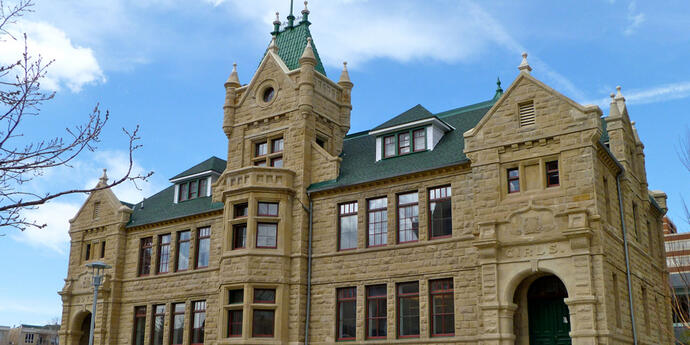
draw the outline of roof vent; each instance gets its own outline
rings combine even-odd
[[[534,102],[530,101],[525,103],[519,104],[519,111],[520,127],[528,126],[535,124],[535,115]]]

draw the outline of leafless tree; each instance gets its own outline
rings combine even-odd
[[[87,193],[107,188],[129,181],[146,180],[153,172],[133,175],[133,152],[140,148],[138,130],[138,126],[132,130],[122,129],[129,141],[129,166],[125,175],[104,186],[89,189],[77,188],[53,192],[40,193],[28,192],[25,187],[27,183],[52,168],[67,166],[84,151],[94,151],[109,117],[108,111],[102,112],[97,104],[84,123],[66,129],[64,136],[34,141],[28,140],[25,134],[29,133],[25,119],[41,115],[41,105],[55,96],[55,92],[44,92],[41,88],[41,83],[53,61],[44,61],[40,55],[34,56],[28,51],[26,34],[16,38],[9,28],[26,14],[33,12],[34,0],[18,0],[11,5],[0,0],[0,51],[8,40],[24,40],[24,51],[16,62],[0,66],[0,227],[11,227],[21,230],[31,227],[41,228],[46,226],[25,217],[23,211],[42,205],[48,201],[68,194]]]

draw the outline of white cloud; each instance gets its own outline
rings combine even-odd
[[[628,24],[626,28],[624,29],[623,33],[628,36],[634,33],[639,26],[646,21],[646,17],[644,13],[640,12],[637,12],[637,6],[635,1],[632,1],[628,6],[627,18]]]
[[[57,201],[52,201],[36,209],[28,210],[23,212],[23,216],[39,224],[46,224],[47,226],[41,229],[30,227],[21,232],[14,232],[12,235],[13,239],[27,244],[32,247],[44,247],[55,251],[61,254],[65,254],[68,250],[70,238],[68,232],[69,228],[69,224],[68,220],[74,216],[79,209],[80,205],[76,203],[72,203]]]
[[[79,92],[85,85],[105,82],[105,77],[91,49],[79,46],[75,46],[65,32],[50,24],[43,22],[36,22],[23,20],[10,29],[16,40],[6,35],[0,37],[2,48],[0,52],[0,63],[5,64],[15,62],[20,58],[24,48],[23,33],[27,33],[27,45],[29,54],[35,58],[41,55],[44,63],[55,60],[49,68],[46,76],[41,85],[48,90],[59,90],[65,86],[73,92]]]
[[[673,83],[655,86],[650,88],[642,89],[638,89],[622,90],[622,93],[626,100],[626,104],[645,104],[663,102],[676,99],[680,99],[690,97],[690,81]],[[603,97],[597,100],[593,100],[583,103],[587,103],[599,105],[603,109],[607,109],[610,102],[610,97]]]

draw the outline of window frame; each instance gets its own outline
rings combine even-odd
[[[257,216],[262,217],[277,217],[279,216],[280,208],[280,203],[278,202],[270,202],[261,201],[257,202]],[[276,214],[268,213],[261,213],[261,205],[267,205],[266,209],[269,213],[270,211],[270,206],[275,205]]]
[[[428,126],[423,126],[421,127],[414,127],[392,133],[385,134],[380,136],[381,142],[382,158],[389,158],[428,151],[429,148],[427,142],[427,130]],[[401,153],[400,140],[401,135],[409,135],[409,152],[405,153]],[[419,149],[415,149],[415,133],[423,133],[419,140],[421,140],[425,147]],[[391,137],[393,141],[388,144],[394,146],[393,154],[389,155],[386,154],[386,139],[390,139]]]
[[[165,274],[170,273],[170,268],[171,258],[170,253],[172,236],[169,232],[168,234],[162,234],[158,235],[157,257],[156,264],[157,262],[156,269],[156,274]],[[164,246],[166,249],[165,271],[162,271],[161,269],[163,262],[163,250]],[[162,241],[167,236],[167,242]]]
[[[518,167],[513,167],[509,168],[506,168],[507,193],[508,194],[513,194],[518,193],[521,191],[520,180],[520,168]],[[511,182],[513,181],[517,181],[517,189],[515,190],[511,190]],[[511,171],[515,171],[517,172],[517,176],[513,177],[511,177]]]
[[[421,335],[421,317],[420,302],[419,281],[412,282],[402,282],[396,284],[396,334],[398,338],[419,338]],[[402,330],[401,319],[402,316],[401,311],[401,300],[408,298],[414,298],[417,297],[417,314],[418,324],[417,326],[418,330],[418,334],[402,335]],[[401,286],[406,285],[410,285],[415,283],[417,286],[417,293],[401,293],[400,290]]]
[[[336,321],[335,328],[336,341],[347,341],[356,339],[356,330],[357,324],[356,320],[357,288],[356,286],[352,287],[342,287],[336,289]],[[355,335],[352,337],[343,337],[340,333],[340,328],[341,319],[340,315],[341,305],[345,303],[354,303],[355,317],[354,325]],[[341,291],[344,292],[349,291],[353,292],[343,297],[341,295]]]
[[[429,188],[427,191],[428,203],[427,201],[429,239],[431,240],[438,239],[449,238],[453,236],[452,216],[453,212],[452,207],[452,189],[450,184],[447,185]],[[431,204],[434,202],[443,202],[447,200],[450,204],[450,218],[451,226],[450,224],[449,234],[445,235],[438,236],[434,236],[432,224],[433,220],[431,208]],[[438,190],[442,194],[443,194],[442,190],[447,190],[446,197],[436,197],[432,200],[432,191]]]
[[[205,322],[206,318],[207,302],[204,300],[200,301],[192,301],[191,304],[192,308],[190,318],[190,336],[189,334],[190,341],[190,345],[203,345],[205,336]],[[193,342],[195,334],[195,330],[200,330],[200,334],[201,342]],[[202,321],[202,326],[198,328],[194,327],[196,322],[199,314]],[[203,309],[196,309],[199,308],[203,307]]]
[[[232,224],[232,245],[231,250],[246,249],[247,243],[247,223],[240,223],[236,224]],[[242,246],[238,246],[238,230],[242,228],[243,229],[242,234]]]
[[[162,345],[164,341],[164,335],[166,311],[167,307],[165,304],[158,304],[152,306],[153,318],[151,326],[151,345]],[[159,317],[162,321],[160,325],[161,325],[160,331],[160,335],[161,343],[159,344],[156,343],[156,322]],[[159,312],[159,307],[162,307],[162,312]]]
[[[550,161],[546,161],[544,164],[546,183],[546,188],[555,187],[561,186],[560,185],[560,175],[559,168],[560,168],[558,160],[554,160]],[[558,181],[559,182],[554,184],[550,183],[550,178],[551,176],[555,176]],[[549,165],[555,163],[555,169],[551,168],[550,170]]]
[[[91,243],[87,243],[85,249],[85,257],[84,261],[88,261],[92,258],[90,258],[91,254]]]
[[[243,319],[244,321],[243,309],[227,309],[227,318],[228,316],[227,325],[226,338],[235,338],[242,337],[243,333]],[[239,333],[232,333],[232,326],[239,324]],[[231,316],[235,314],[239,314],[239,322],[237,322],[233,316]]]
[[[426,134],[427,130],[426,127],[425,127],[413,130],[412,131],[412,152],[422,152],[427,150]],[[419,138],[414,135],[419,132],[423,133],[422,134],[421,139],[424,147],[418,150],[416,148],[416,144],[418,139]]]
[[[104,239],[101,243],[101,247],[100,256],[101,259],[105,257],[106,246],[106,242]]]
[[[257,222],[256,225],[256,236],[255,238],[256,248],[265,249],[276,249],[278,246],[278,224],[274,222]],[[259,227],[262,225],[271,225],[275,227],[275,235],[274,246],[260,246],[258,241],[259,235]]]
[[[153,257],[153,237],[149,236],[140,239],[139,256],[139,263],[137,273],[138,277],[150,276],[151,271],[151,265]],[[144,255],[147,249],[148,251],[148,263],[146,266],[144,260]],[[146,271],[148,272],[144,273],[144,267],[148,266]]]
[[[227,313],[227,318],[225,338],[237,338],[243,336],[244,329],[243,325],[245,305],[245,291],[244,287],[240,286],[236,287],[227,288],[226,293],[227,298],[224,309]],[[232,328],[233,324],[239,324],[239,329],[239,333],[233,333]],[[239,314],[239,323],[237,321],[232,315]],[[233,297],[239,297],[239,299],[233,299]]]
[[[190,270],[190,264],[191,244],[191,230],[185,230],[181,231],[178,231],[176,238],[175,272],[182,272]],[[182,269],[180,267],[180,253],[181,243],[186,243],[184,242],[188,243],[187,253],[186,268]],[[182,233],[189,233],[189,238],[184,240],[180,240]]]
[[[358,249],[358,202],[357,200],[354,201],[346,202],[338,204],[338,208],[337,241],[337,251],[343,251]],[[342,231],[342,219],[345,217],[352,217],[353,215],[355,218],[355,229],[354,233],[355,239],[355,243],[354,247],[342,248],[342,242],[341,240],[343,232]],[[353,212],[342,213],[343,207],[351,207],[355,210]]]
[[[378,197],[366,199],[366,208],[367,206],[366,215],[366,247],[370,248],[386,246],[388,241],[388,226],[387,228],[388,220],[388,196],[381,196],[383,197]],[[370,232],[371,221],[371,217],[372,213],[376,213],[381,211],[385,216],[385,221],[379,222],[385,226],[385,231],[380,233],[374,233],[374,237],[382,237],[382,243],[372,245],[369,238],[373,235]],[[370,201],[382,200],[381,199],[385,200],[385,206],[381,208],[370,208]]]
[[[169,345],[182,345],[184,342],[184,336],[186,305],[183,301],[179,303],[171,303],[171,318],[169,328],[170,326],[170,338]],[[175,343],[173,342],[175,335],[175,317],[181,314],[182,333],[180,337],[180,343]],[[177,305],[182,305],[182,311],[178,312],[176,308]]]
[[[453,278],[446,278],[444,279],[429,280],[429,298],[430,326],[431,324],[430,331],[431,337],[438,337],[455,336],[455,314],[454,291],[454,285]],[[438,295],[450,297],[452,313],[436,313],[434,306],[434,301],[433,297]],[[434,319],[439,314],[444,321],[447,318],[452,319],[453,328],[451,333],[435,333],[435,324]],[[449,281],[450,289],[434,289],[434,284],[442,284]]]
[[[247,218],[249,214],[249,208],[248,203],[243,203],[233,204],[233,219],[243,218]],[[239,215],[238,216],[238,211],[242,209],[244,209],[246,213]]]
[[[397,135],[397,155],[400,156],[409,154],[413,152],[412,147],[412,136],[409,130],[404,132],[399,132]],[[401,146],[402,141],[400,137],[404,135],[407,135],[407,146]],[[403,153],[402,150],[403,148],[407,148],[408,152]]]
[[[144,345],[146,342],[145,336],[146,322],[146,316],[147,310],[146,306],[134,306],[134,314],[132,332],[132,344],[134,345],[139,344]],[[140,320],[142,322],[142,326],[139,330],[139,324]],[[141,343],[137,343],[137,339],[141,339]],[[138,332],[141,331],[141,334]]]
[[[267,308],[252,308],[252,338],[274,338],[275,336],[275,309]],[[255,322],[256,318],[256,312],[266,312],[272,314],[272,320],[271,325],[272,325],[270,334],[261,334],[256,332]]]
[[[275,288],[254,288],[253,291],[252,301],[256,304],[275,304],[276,302],[276,296],[277,292]],[[258,300],[257,297],[257,291],[272,291],[273,295],[273,299],[271,300]]]
[[[204,226],[197,229],[196,247],[195,254],[195,269],[205,268],[209,267],[210,263],[211,245],[211,226]],[[208,256],[206,265],[200,265],[201,256],[202,240],[208,240],[207,251]],[[207,231],[207,234],[203,234]]]
[[[386,339],[388,335],[387,318],[387,314],[388,310],[387,305],[387,284],[379,284],[365,287],[366,291],[365,290],[366,294],[365,298],[366,302],[365,309],[365,339]],[[375,320],[380,321],[381,319],[385,320],[386,328],[385,333],[387,334],[380,336],[370,336],[370,320]],[[370,303],[372,301],[380,302],[378,301],[383,300],[383,312],[384,316],[371,316]],[[380,288],[383,287],[384,293],[383,295],[372,295],[370,292],[371,289],[376,288]],[[379,312],[378,308],[379,304],[377,303],[377,309]]]
[[[386,135],[382,137],[382,143],[383,155],[381,155],[385,158],[388,158],[397,156],[397,136],[393,134],[394,135]],[[387,146],[386,139],[391,138],[392,138],[392,143],[391,141],[390,145],[393,145],[393,154],[389,155],[386,154],[386,144]]]
[[[396,195],[396,240],[398,244],[410,243],[419,242],[419,191],[408,192],[400,193]],[[401,208],[414,207],[415,205],[417,208],[417,240],[401,241],[401,223],[400,210]],[[413,203],[400,204],[400,196],[407,195],[410,194],[417,194],[417,201]]]

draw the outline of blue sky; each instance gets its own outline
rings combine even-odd
[[[313,36],[329,77],[338,79],[343,61],[347,61],[354,87],[351,132],[369,129],[419,103],[436,112],[486,100],[493,96],[498,76],[506,89],[517,75],[521,51],[528,51],[533,75],[578,102],[599,104],[607,115],[609,94],[620,84],[630,113],[645,147],[649,187],[669,193],[670,216],[682,230],[689,228],[683,220],[681,196],[689,194],[688,173],[679,162],[676,147],[690,125],[687,112],[690,107],[690,15],[690,4],[683,1],[652,2],[620,1],[558,2],[536,1],[498,1],[312,0],[309,5]],[[43,106],[41,117],[25,122],[27,139],[63,135],[65,126],[82,122],[97,102],[112,115],[97,152],[85,154],[71,167],[48,172],[24,188],[40,191],[95,185],[104,166],[112,177],[121,174],[126,157],[126,139],[120,129],[140,125],[143,147],[135,156],[138,171],[156,171],[151,181],[138,190],[129,184],[117,187],[115,192],[122,200],[135,202],[167,186],[169,178],[212,155],[225,158],[227,142],[221,128],[224,82],[237,61],[241,83],[248,83],[269,42],[275,10],[286,16],[289,0],[116,0],[87,2],[74,0],[37,0],[36,12],[25,17],[13,29],[29,35],[29,49],[55,61],[43,85],[57,91],[56,98]],[[26,214],[49,225],[44,230],[0,230],[0,266],[4,276],[0,288],[0,325],[47,322],[61,314],[59,295],[66,274],[68,249],[68,222],[86,197],[74,196],[58,200]],[[0,41],[0,62],[16,61],[16,42]],[[298,0],[295,5],[297,13],[304,6]]]

